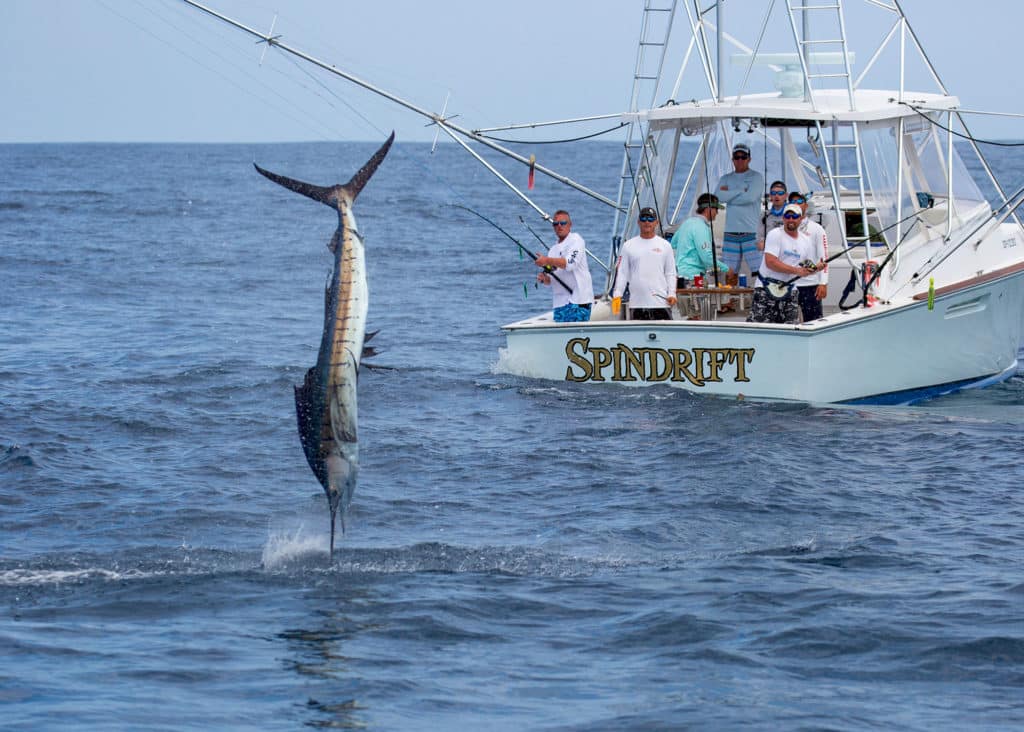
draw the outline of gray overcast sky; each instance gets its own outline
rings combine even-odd
[[[394,127],[402,140],[433,138],[424,121],[338,81],[328,86],[273,51],[259,67],[262,45],[175,0],[0,0],[0,100],[0,142],[91,141],[272,141],[338,139],[375,140]],[[349,2],[345,0],[208,0],[207,4],[258,29],[267,30],[277,13],[275,32],[289,42],[427,108],[439,110],[450,90],[449,111],[465,126],[476,127],[623,111],[628,104],[642,0],[517,0],[513,3],[463,0]],[[961,5],[933,0],[904,0],[903,6],[940,75],[965,108],[1024,113],[1008,59],[1019,50],[1024,5],[1017,0],[983,0],[984,13],[966,14]],[[1024,139],[1024,119],[971,117],[973,132],[980,137]],[[768,0],[727,0],[727,29],[736,28],[744,13],[755,16],[755,35]],[[776,25],[780,43],[765,42],[765,50],[779,50],[788,28]],[[878,27],[850,26],[850,34],[877,32],[883,23],[868,20]],[[875,49],[857,49],[860,68]],[[680,96],[707,96],[706,89],[694,89]],[[734,67],[728,70],[737,85],[742,71]]]

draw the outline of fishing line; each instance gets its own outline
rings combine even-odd
[[[931,124],[957,137],[977,143],[995,146],[1008,147],[1024,147],[1024,142],[1004,142],[980,139],[971,135],[958,132],[940,123],[925,113],[919,108],[905,101],[901,101],[897,103],[907,106],[917,114],[925,119]],[[958,113],[957,110],[949,110]]]
[[[529,255],[534,262],[539,258],[535,253],[528,249],[520,242],[503,228],[487,217],[471,208],[460,204],[449,204],[453,207],[465,210],[480,218],[498,230],[515,243],[521,251]],[[574,290],[569,286],[555,274],[555,268],[545,264],[542,269],[547,274],[561,285],[572,295]]]
[[[246,79],[263,91],[269,91],[287,105],[284,109],[264,94],[259,94],[225,75],[222,70],[208,65],[186,51],[112,8],[103,0],[98,0],[108,11],[130,23],[158,41],[170,47],[212,74],[226,81],[237,89],[280,113],[297,124],[314,132],[317,136],[329,141],[334,141],[343,136],[340,131],[333,129],[331,125],[320,123],[322,129],[318,129],[310,122],[318,116],[308,112],[305,119],[296,116],[295,110],[303,111],[303,105],[293,102],[267,84],[265,79],[258,78],[208,45],[164,15],[159,14],[151,7],[139,4],[153,16],[172,29],[179,35],[188,38],[223,63],[237,70]],[[342,111],[337,105],[341,105],[370,129],[384,137],[384,131],[344,99],[333,89],[286,53],[293,66],[314,84],[322,89],[324,94],[319,93],[301,80],[287,75],[281,70],[271,66],[271,70],[320,99],[335,110]],[[456,201],[465,200],[454,187],[425,164],[408,153],[401,147],[397,147],[398,155],[421,171]],[[558,280],[567,290],[572,291],[562,281]],[[239,46],[228,41],[233,46]]]
[[[619,125],[600,131],[594,133],[573,138],[568,138],[556,140],[518,140],[477,133],[480,137],[501,142],[528,145],[541,145],[567,143],[589,139],[610,133],[620,129],[629,123],[620,123]]]
[[[317,130],[310,125],[310,120],[295,116],[291,109],[281,107],[271,100],[240,84],[235,80],[225,75],[221,69],[210,66],[172,42],[167,40],[111,7],[103,0],[98,0],[99,4],[107,10],[194,63],[264,105],[268,106],[299,125],[307,127],[317,135],[329,139],[325,134],[323,129]],[[265,84],[236,63],[221,54],[215,49],[205,44],[194,35],[164,16],[157,13],[153,6],[145,5],[139,2],[141,8],[174,30],[181,36],[186,37],[212,55],[230,66],[265,90]],[[272,93],[288,104],[287,99],[276,90],[270,89]]]
[[[710,174],[708,160],[708,134],[704,126],[704,120],[701,116],[699,119],[701,129],[705,130],[702,143],[702,156],[704,168],[706,192],[710,195],[716,195],[711,193]],[[715,286],[719,287],[719,270],[716,247],[714,241],[713,224],[709,223],[712,228],[711,245]],[[696,202],[699,195],[694,198],[694,209],[696,209]],[[723,140],[725,139],[723,131]],[[723,242],[723,251],[724,249],[724,240]]]

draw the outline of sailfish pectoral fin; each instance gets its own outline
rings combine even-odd
[[[308,464],[322,486],[327,487],[327,472],[319,453],[320,430],[321,426],[316,403],[318,399],[315,381],[315,369],[311,368],[307,372],[302,386],[294,387],[297,423],[301,445]]]

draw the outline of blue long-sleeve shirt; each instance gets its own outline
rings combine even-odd
[[[749,169],[743,173],[732,172],[721,176],[715,193],[720,201],[727,206],[725,213],[726,218],[724,230],[728,232],[758,232],[760,228],[761,201],[764,191],[764,183],[763,176],[755,171]]]

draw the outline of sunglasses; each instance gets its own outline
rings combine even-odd
[[[555,226],[565,226],[569,224],[569,221],[565,220],[561,220],[557,221],[552,221],[552,225]]]
[[[786,195],[787,192],[784,190],[773,190],[769,192],[772,195]]]
[[[800,204],[806,203],[806,199],[802,197],[795,197],[790,200],[791,203],[795,203]]]
[[[738,154],[734,154],[732,157],[733,160],[745,160],[749,158],[749,156],[745,154],[740,153]]]
[[[657,217],[647,216],[642,216],[638,218],[639,223],[640,222],[644,222],[648,223],[657,221]]]
[[[784,219],[791,219],[789,220],[797,219],[801,218],[801,215],[793,213],[784,213],[783,216]]]

